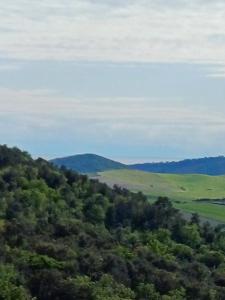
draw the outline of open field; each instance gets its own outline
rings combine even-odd
[[[175,207],[179,208],[187,212],[195,212],[204,217],[219,221],[225,222],[225,205],[219,205],[212,202],[200,202],[195,200],[204,198],[213,199],[221,199],[225,198],[225,176],[190,175],[159,174],[148,173],[140,171],[128,170],[114,170],[99,173],[98,179],[112,186],[115,184],[129,189],[136,192],[141,191],[148,196],[150,200],[154,200],[159,196],[168,196],[173,202]]]

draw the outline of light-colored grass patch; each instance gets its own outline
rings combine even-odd
[[[147,195],[151,200],[155,199],[159,196],[166,196],[171,199],[176,207],[188,212],[196,212],[205,217],[211,218],[220,221],[225,221],[225,206],[208,203],[197,202],[196,199],[208,198],[209,199],[220,199],[225,198],[225,176],[218,176],[196,175],[197,174],[189,175],[159,174],[145,172],[132,170],[113,170],[99,173],[101,181],[106,183],[112,186],[116,184],[136,192],[141,191]]]

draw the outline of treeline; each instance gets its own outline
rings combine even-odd
[[[167,198],[160,198],[154,204],[150,204],[144,195],[140,193],[134,194],[118,187],[112,189],[99,182],[65,169],[58,169],[42,159],[34,160],[27,153],[1,146],[0,151],[0,299],[24,300],[29,299],[54,300],[165,300],[202,299],[206,300],[225,299],[225,235],[223,226],[213,228],[207,223],[200,225],[198,216],[194,214],[190,221],[184,220],[178,210],[174,209]]]

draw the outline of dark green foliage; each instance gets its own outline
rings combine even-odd
[[[205,300],[216,300],[225,299],[225,235],[223,226],[213,228],[207,223],[201,226],[198,218],[195,214],[190,221],[185,221],[177,210],[171,204],[167,198],[160,198],[152,205],[142,193],[134,194],[118,187],[111,189],[95,180],[89,180],[86,176],[75,173],[64,168],[58,169],[42,159],[32,160],[28,154],[2,146],[0,151],[0,300],[20,300],[24,299],[51,300],[166,300],[200,299]]]

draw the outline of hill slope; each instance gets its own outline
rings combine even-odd
[[[179,213],[166,198],[160,198],[153,205],[140,193],[134,194],[126,190],[118,188],[111,189],[105,185],[68,170],[60,170],[42,159],[34,160],[26,153],[0,145],[0,299],[36,300],[135,300],[152,299],[157,300],[224,299],[224,290],[225,234],[222,228],[212,228],[208,223],[201,227],[197,216],[193,216],[191,222],[184,221]]]
[[[129,189],[136,192],[141,191],[150,197],[148,198],[155,199],[160,196],[167,196],[173,201],[175,206],[183,210],[191,212],[197,212],[201,215],[213,219],[225,222],[225,205],[220,205],[212,204],[216,201],[207,202],[195,201],[197,199],[225,199],[225,176],[190,175],[164,174],[158,174],[132,170],[116,170],[114,171],[110,171],[99,173],[99,180],[112,186],[115,184]]]
[[[156,163],[152,163],[136,164],[130,166],[131,169],[139,170],[147,172],[156,173],[180,174],[195,174],[218,175],[225,175],[225,156],[220,156],[218,157],[207,158],[193,159],[189,159],[177,162]]]
[[[69,169],[82,173],[92,173],[115,169],[122,169],[126,167],[126,166],[121,163],[108,159],[98,155],[92,154],[83,154],[79,155],[76,155],[62,158],[58,158],[51,160],[51,162],[60,167],[60,166],[64,166]]]

